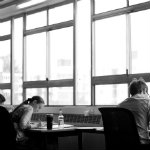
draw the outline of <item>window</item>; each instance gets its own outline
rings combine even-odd
[[[149,41],[150,37],[150,19],[149,21],[150,14],[150,10],[145,10],[147,11],[141,11],[136,13],[132,13],[131,16],[131,41],[132,59],[132,64],[131,69],[132,73],[145,73],[150,72],[150,57],[149,59],[150,53],[150,45]]]
[[[150,0],[129,0],[129,4],[132,5],[138,4],[139,3],[148,2]]]
[[[148,94],[150,94],[150,82],[145,83],[147,84],[148,88]]]
[[[4,90],[0,90],[0,93],[5,97],[6,101],[5,100],[5,105],[10,105],[11,103],[11,90],[7,89],[2,89]]]
[[[35,94],[40,94],[45,93],[44,95],[48,97],[48,105],[73,105],[73,64],[74,58],[73,60],[74,47],[73,43],[74,41],[74,37],[73,33],[74,33],[73,22],[66,22],[67,21],[73,20],[73,3],[65,5],[49,9],[49,16],[48,14],[45,20],[45,13],[48,10],[33,14],[27,15],[27,23],[25,33],[25,64],[24,62],[25,72],[24,76],[25,82],[24,87],[26,91],[26,96],[32,96]],[[38,22],[39,20],[38,18],[36,23],[36,17],[41,19],[42,15],[44,20],[40,20],[40,22],[44,22],[43,24]],[[45,22],[48,18],[49,24],[50,25],[46,25]],[[35,18],[36,24],[32,23]],[[41,83],[43,88],[40,88]],[[59,86],[56,89],[55,85]],[[64,24],[60,25],[63,22],[65,22]],[[42,92],[37,92],[40,90]],[[46,92],[49,90],[49,93]],[[41,89],[45,89],[44,91]],[[34,29],[36,30],[29,30]],[[47,104],[47,98],[46,101]]]
[[[72,79],[73,77],[73,28],[71,27],[67,27],[69,28],[63,28],[58,30],[54,30],[50,32],[49,31],[50,37],[50,42],[49,40],[50,46],[50,80],[65,79]]]
[[[0,36],[6,35],[10,34],[11,29],[10,22],[11,21],[8,21],[0,23]]]
[[[95,103],[97,105],[117,105],[128,97],[128,88],[127,84],[114,84],[112,85],[96,85],[95,89],[96,87],[95,100],[96,98]]]
[[[73,88],[71,87],[56,87],[52,88],[49,88],[49,105],[73,105]]]
[[[26,71],[26,81],[31,81],[42,80],[46,80],[46,34],[45,32],[43,33],[35,34],[27,36],[26,39]]]
[[[0,41],[0,83],[10,83],[10,40],[6,40],[4,41]]]
[[[30,98],[34,96],[41,96],[43,99],[46,105],[47,103],[47,92],[46,88],[29,88],[31,89],[26,89],[26,99]]]
[[[126,4],[126,0],[120,0],[122,1],[118,0],[95,0],[95,12],[96,14],[99,13],[112,10],[124,7],[126,7],[127,3]]]
[[[1,91],[7,99],[6,104],[19,104],[23,101],[23,97],[29,98],[35,95],[39,95],[43,97],[46,105],[54,106],[71,105],[116,105],[128,97],[128,85],[131,79],[141,76],[145,79],[147,83],[150,83],[149,51],[150,47],[149,41],[150,37],[150,23],[149,19],[150,15],[150,9],[149,2],[145,0],[117,0],[113,1],[109,0],[81,0],[79,1],[68,1],[50,5],[33,11],[27,10],[26,15],[19,14],[10,18],[1,19],[0,24],[0,85]],[[127,2],[133,6],[128,8]]]
[[[108,75],[125,74],[126,72],[126,23],[125,16],[123,15],[121,16],[119,16],[101,20],[99,20],[95,22],[95,57],[94,61],[95,65],[95,74],[96,76],[103,75]]]
[[[34,13],[36,14],[27,15],[27,24],[26,28],[27,30],[36,28],[44,26],[46,26],[47,22],[47,12],[45,11],[41,11],[43,12]]]
[[[58,23],[66,21],[73,20],[73,4],[69,4],[67,5],[56,7],[54,8],[49,10],[49,25]]]

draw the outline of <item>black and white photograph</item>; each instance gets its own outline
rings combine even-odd
[[[150,0],[0,0],[0,150],[135,150],[150,150],[150,55]]]

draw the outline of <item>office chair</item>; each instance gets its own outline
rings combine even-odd
[[[147,142],[145,144],[141,144],[140,138],[138,132],[134,116],[133,116],[132,112],[124,108],[112,107],[104,107],[102,108],[98,108],[102,116],[103,126],[104,126],[105,142],[106,150],[134,150],[132,149],[141,150],[146,150],[150,149],[150,146],[149,141],[145,141]]]

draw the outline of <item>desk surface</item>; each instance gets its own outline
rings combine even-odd
[[[72,131],[78,131],[81,132],[79,131],[84,132],[103,132],[104,130],[104,128],[102,127],[78,127],[68,124],[64,124],[64,127],[62,128],[61,129],[58,125],[54,124],[52,130],[47,129],[47,127],[46,126],[37,128],[33,128],[29,129],[29,132],[57,132]]]
[[[103,127],[98,127],[100,126],[96,127],[86,127],[82,126],[84,127],[75,126],[71,124],[64,124],[63,127],[59,127],[57,123],[53,123],[52,130],[61,130],[72,129],[87,130],[92,130],[103,131]],[[47,130],[47,123],[46,122],[42,122],[41,125],[43,126],[35,128],[31,128],[30,130]],[[32,124],[36,124],[39,122],[31,122],[31,126]]]

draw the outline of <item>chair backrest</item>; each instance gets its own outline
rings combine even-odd
[[[15,148],[16,144],[16,132],[14,128],[13,123],[12,123],[10,115],[7,109],[2,106],[0,106],[0,149],[11,149]]]
[[[132,112],[124,108],[112,107],[104,107],[102,108],[98,108],[102,116],[102,119],[104,128],[105,140],[106,150],[126,150],[124,149],[129,150],[138,148],[140,145],[140,140],[134,116],[133,116]]]

